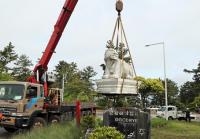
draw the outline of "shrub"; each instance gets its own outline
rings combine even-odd
[[[102,96],[100,97],[98,97],[98,99],[96,101],[98,107],[105,108],[108,106],[109,100],[106,98]]]
[[[81,130],[83,134],[86,133],[87,129],[94,128],[95,126],[95,117],[92,115],[88,115],[81,118],[81,124],[80,124],[81,126]]]
[[[100,118],[96,118],[95,121],[95,127],[102,127],[103,125],[103,120]]]
[[[158,128],[163,127],[167,125],[167,121],[163,118],[153,118],[151,121],[151,126],[154,128]]]
[[[105,127],[98,127],[95,129],[94,130],[89,136],[89,139],[123,139],[125,138],[123,134],[118,131],[113,127],[107,127],[103,126]]]

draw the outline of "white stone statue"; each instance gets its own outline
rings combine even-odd
[[[125,62],[124,60],[120,59],[119,58],[118,52],[116,51],[112,42],[113,41],[108,41],[106,47],[108,48],[105,52],[104,59],[106,68],[105,69],[104,76],[103,74],[103,79],[113,78],[117,78],[132,79],[133,77],[133,69],[130,63]]]

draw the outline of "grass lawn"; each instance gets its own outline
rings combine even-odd
[[[200,139],[200,123],[193,122],[189,123],[188,123],[184,121],[168,121],[166,125],[161,127],[153,127],[151,131],[151,139]]]
[[[30,131],[30,132],[28,131],[24,133],[21,133],[18,135],[13,136],[12,139],[80,139],[80,130],[76,127],[75,123],[71,122],[68,123],[60,124],[59,124],[51,126],[45,127],[47,128],[41,128]]]

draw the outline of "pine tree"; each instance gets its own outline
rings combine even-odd
[[[13,69],[9,67],[8,68],[8,64],[9,64],[14,61],[18,58],[18,56],[15,51],[14,48],[14,47],[11,42],[2,50],[0,50],[0,70],[1,74],[3,72],[8,72],[8,71]]]
[[[16,80],[21,81],[26,81],[27,77],[30,76],[31,72],[30,68],[33,64],[32,63],[30,59],[29,61],[29,57],[23,54],[17,59],[17,60],[13,69],[12,75],[14,76]]]

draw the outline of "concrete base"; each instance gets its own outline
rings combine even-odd
[[[109,95],[113,94],[114,96],[114,94],[119,95],[119,94],[130,95],[136,95],[137,93],[137,81],[129,79],[123,79],[115,78],[117,79],[112,78],[114,79],[104,79],[96,80],[97,88],[98,93],[105,94],[111,94]]]

